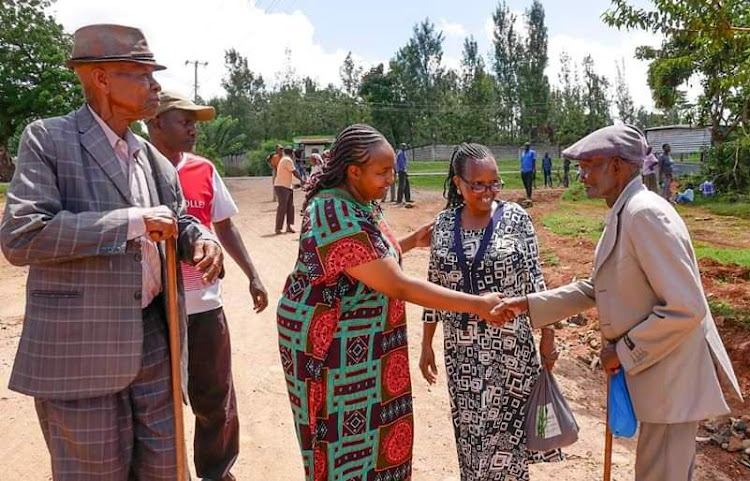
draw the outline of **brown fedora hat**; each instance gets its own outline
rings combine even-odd
[[[71,58],[65,63],[70,68],[82,64],[100,62],[130,62],[153,66],[155,70],[164,70],[166,67],[156,63],[143,34],[140,29],[119,25],[98,24],[82,27],[74,32],[74,43]]]

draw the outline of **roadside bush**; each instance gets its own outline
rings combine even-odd
[[[723,142],[712,147],[708,152],[703,169],[704,176],[714,181],[717,192],[724,194],[732,192],[739,193],[746,193],[750,187],[750,138],[744,137]]]
[[[291,144],[289,140],[272,139],[262,142],[258,149],[248,152],[247,157],[247,171],[249,176],[267,176],[271,175],[271,168],[268,164],[267,160],[268,156],[276,151],[276,145],[280,144],[285,146]]]

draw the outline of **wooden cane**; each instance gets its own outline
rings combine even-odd
[[[603,481],[611,481],[612,459],[612,454],[613,436],[609,426],[609,400],[610,380],[610,376],[607,374],[607,409],[605,423],[606,428],[605,433],[605,453],[604,466]]]
[[[170,354],[171,382],[173,404],[176,462],[176,480],[181,481],[187,480],[184,426],[183,421],[183,395],[181,379],[180,321],[179,317],[177,287],[177,267],[176,238],[165,239],[166,251],[166,262],[167,284],[166,288],[167,306],[166,310],[168,325]]]

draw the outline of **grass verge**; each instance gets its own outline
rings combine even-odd
[[[723,318],[743,327],[750,329],[750,311],[743,309],[733,308],[727,301],[720,299],[709,299],[708,301],[711,312],[715,316],[721,316]]]
[[[737,249],[717,247],[708,243],[700,242],[695,242],[694,246],[696,253],[697,259],[711,259],[723,265],[729,265],[733,264],[750,269],[750,249]]]

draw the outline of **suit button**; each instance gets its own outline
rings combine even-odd
[[[139,252],[134,255],[134,258],[135,262],[140,263],[142,260],[142,254]]]
[[[142,298],[142,292],[143,291],[139,290],[134,293],[134,299],[139,300],[143,299]]]

